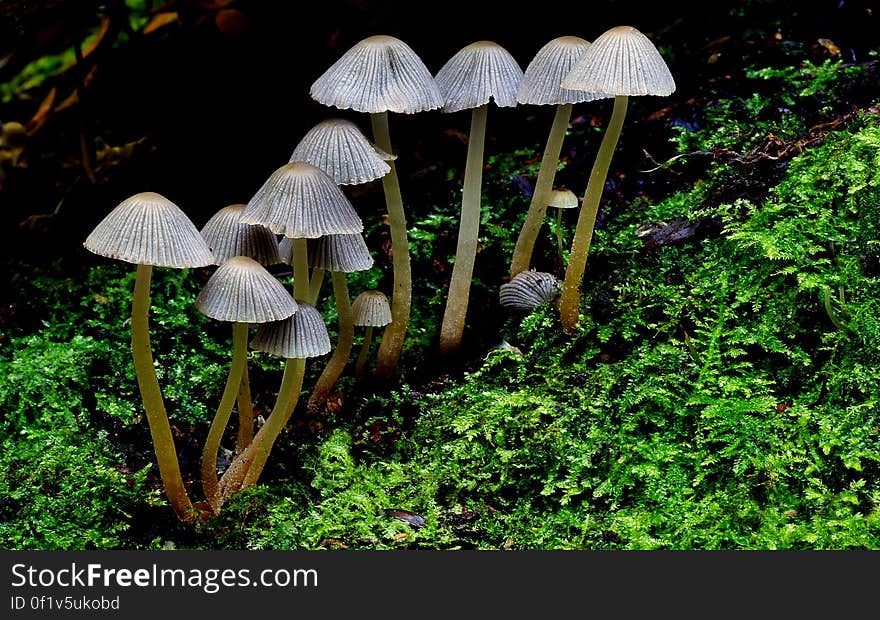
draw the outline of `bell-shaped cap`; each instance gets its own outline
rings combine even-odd
[[[412,113],[440,108],[444,102],[432,76],[421,60],[407,44],[392,36],[378,35],[369,37],[357,43],[344,54],[311,85],[310,94],[313,99],[325,105],[369,113],[391,112]]]
[[[566,90],[561,87],[562,81],[569,73],[577,61],[583,56],[591,45],[587,40],[574,36],[564,36],[553,39],[542,47],[536,54],[526,69],[517,94],[517,102],[521,104],[542,105],[552,105],[571,104],[590,101],[606,97],[607,95],[574,90]]]
[[[316,166],[328,173],[338,185],[359,184],[375,180],[390,172],[390,167],[387,162],[396,158],[373,146],[353,122],[342,119],[329,119],[319,123],[309,130],[293,151],[290,162],[303,161]]]
[[[523,76],[523,72],[511,54],[498,44],[490,41],[478,41],[463,48],[450,58],[437,74],[436,81],[444,100],[443,112],[452,112],[479,107],[488,103],[491,99],[500,107],[512,107],[517,105],[516,96]]]
[[[263,323],[282,320],[294,314],[298,308],[297,304],[283,285],[259,263],[250,257],[242,256],[235,256],[222,263],[206,283],[196,300],[195,305],[199,311],[211,318],[222,321],[249,323]]]
[[[651,41],[637,29],[629,26],[620,26],[611,29],[599,36],[575,65],[562,82],[562,88],[601,93],[612,96],[669,95],[676,89],[675,82],[665,62]]]
[[[275,233],[294,238],[315,238],[323,235],[359,233],[363,231],[363,223],[346,196],[327,173],[317,167],[305,162],[293,162],[285,165],[276,170],[252,198],[243,212],[240,221],[247,224],[260,224],[267,227]]]
[[[215,264],[215,260],[206,242],[194,225],[179,207],[160,194],[152,192],[144,192],[133,195],[122,202],[107,215],[88,236],[84,243],[85,248],[96,254],[132,263],[165,267],[184,268],[202,267]]]
[[[555,276],[549,273],[533,271],[520,272],[507,283],[500,286],[500,303],[502,307],[525,310],[531,310],[543,304],[552,302],[560,293],[560,287],[559,282]]]
[[[301,359],[318,356],[328,353],[331,349],[329,336],[321,315],[315,307],[300,300],[297,312],[289,318],[282,321],[264,324],[258,330],[251,342],[251,347],[256,350],[265,352],[287,358],[297,358]]]
[[[577,208],[579,205],[578,197],[570,189],[553,189],[548,196],[548,206],[560,209],[566,209]]]
[[[369,290],[361,293],[352,303],[351,310],[355,326],[364,326],[379,327],[384,326],[392,322],[392,316],[390,307],[386,295],[380,291],[376,290]]]
[[[308,240],[308,259],[310,267],[323,269],[329,271],[348,273],[370,269],[374,261],[361,234],[342,235],[331,235]]]
[[[264,265],[269,265],[284,262],[279,254],[277,238],[271,230],[261,225],[250,225],[239,222],[246,205],[236,204],[222,208],[209,219],[200,232],[208,244],[218,265],[235,256],[247,256]]]

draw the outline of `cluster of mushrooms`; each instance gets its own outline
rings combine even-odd
[[[569,190],[552,187],[573,104],[614,96],[613,114],[590,175],[561,288],[560,319],[566,332],[577,326],[582,277],[604,182],[623,122],[629,95],[669,95],[676,86],[654,44],[633,27],[616,27],[599,36],[593,44],[572,35],[547,42],[523,72],[510,54],[495,42],[481,41],[462,48],[433,76],[409,46],[392,36],[372,36],[357,43],[311,85],[310,96],[324,105],[370,114],[375,145],[349,120],[330,118],[313,127],[295,148],[289,162],[275,170],[247,203],[223,207],[199,231],[178,206],[159,194],[145,191],[123,201],[103,219],[83,243],[90,252],[137,264],[131,326],[134,366],[166,495],[179,518],[187,523],[214,516],[231,495],[256,483],[272,449],[301,396],[306,359],[332,353],[310,394],[308,408],[319,412],[348,365],[357,326],[366,329],[354,370],[356,377],[366,376],[374,328],[384,328],[372,375],[381,379],[394,375],[403,345],[410,313],[412,285],[404,207],[389,133],[388,112],[409,114],[436,109],[451,112],[472,109],[456,255],[439,340],[440,354],[448,355],[460,349],[479,235],[481,183],[488,106],[551,105],[557,106],[531,203],[512,258],[509,282],[500,287],[500,302],[503,307],[529,309],[558,298],[561,284],[554,274],[530,270],[531,255],[548,208],[577,208],[578,198]],[[154,365],[149,336],[150,281],[153,267],[193,268],[219,264],[196,299],[195,306],[208,317],[232,324],[233,355],[226,384],[201,454],[201,480],[205,501],[193,503],[182,478],[169,422]],[[345,274],[372,268],[373,259],[362,236],[364,225],[341,186],[376,181],[382,179],[392,243],[393,281],[390,304],[382,291],[366,290],[351,301]],[[287,359],[272,413],[255,433],[247,366],[247,347]],[[316,302],[328,271],[338,311],[338,340],[334,349]],[[238,426],[233,459],[220,476],[216,460],[230,418],[237,407]],[[293,266],[293,294],[265,267],[284,262]],[[557,210],[558,267],[564,266],[563,242]],[[249,342],[250,327],[258,327]]]

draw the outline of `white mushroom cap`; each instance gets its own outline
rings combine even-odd
[[[392,322],[392,316],[390,307],[386,295],[380,291],[376,290],[369,290],[361,293],[354,301],[351,307],[351,311],[354,318],[354,325],[359,326],[364,326],[379,327],[384,326]]]
[[[251,342],[251,347],[255,350],[261,351],[287,358],[296,358],[301,359],[318,356],[328,353],[331,349],[329,337],[322,317],[315,307],[300,300],[297,312],[289,318],[282,321],[264,324],[260,328]]]
[[[560,291],[560,285],[556,277],[549,273],[533,271],[520,272],[507,283],[500,287],[500,303],[502,307],[526,310],[531,310],[543,304],[552,302],[558,295]]]
[[[236,204],[222,208],[209,219],[200,232],[211,249],[218,265],[235,256],[249,256],[264,265],[276,264],[283,262],[278,249],[278,241],[270,229],[260,225],[250,225],[239,222],[246,205]]]
[[[349,273],[371,269],[374,261],[361,234],[345,235],[331,235],[308,240],[308,259],[310,267],[323,269],[329,271]]]
[[[517,94],[517,102],[521,104],[550,105],[571,104],[590,101],[606,97],[609,95],[573,90],[566,90],[561,87],[562,81],[569,73],[575,64],[586,52],[591,45],[587,40],[574,36],[563,36],[551,40],[538,51],[526,69]]]
[[[297,310],[297,304],[283,285],[259,263],[250,257],[236,256],[225,261],[209,279],[196,299],[195,305],[202,313],[216,320],[247,323],[263,323],[282,320],[294,314]]]
[[[548,199],[548,206],[560,209],[566,209],[577,208],[579,205],[579,199],[570,189],[555,189],[550,192]]]
[[[675,91],[674,80],[665,62],[651,41],[637,29],[629,26],[620,26],[608,30],[597,38],[562,82],[562,88],[579,90],[617,96],[654,95],[668,95]]]
[[[389,112],[412,113],[441,108],[443,100],[430,73],[421,60],[407,44],[391,36],[378,35],[369,37],[357,43],[344,54],[311,85],[310,94],[313,99],[325,105],[369,113]]]
[[[463,48],[450,58],[437,74],[435,79],[444,100],[443,112],[452,112],[479,107],[488,103],[492,99],[498,107],[513,107],[517,105],[516,95],[523,77],[523,72],[512,55],[499,45],[491,41],[478,41]]]
[[[310,129],[295,148],[291,157],[290,162],[301,161],[310,163],[325,171],[340,185],[365,183],[379,178],[391,171],[387,162],[396,158],[373,146],[353,122],[342,119],[329,119],[319,123]]]
[[[203,237],[182,210],[162,195],[152,192],[142,192],[129,197],[112,210],[87,237],[83,245],[93,253],[131,263],[166,267],[185,268],[201,267],[215,264],[215,259]]]
[[[326,172],[306,162],[293,162],[278,168],[250,200],[240,219],[242,223],[264,225],[275,233],[294,238],[315,238],[325,235],[359,233],[363,231],[363,223],[346,196]]]

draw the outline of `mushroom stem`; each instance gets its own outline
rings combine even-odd
[[[138,264],[137,269],[131,318],[132,334],[132,353],[138,383],[165,492],[172,507],[183,522],[193,522],[198,515],[189,498],[182,478],[170,426],[153,361],[149,333],[150,286],[152,269],[150,265]]]
[[[207,500],[216,514],[219,510],[222,504],[217,473],[217,468],[216,464],[220,443],[232,411],[233,405],[240,389],[247,358],[247,344],[248,328],[247,323],[235,322],[233,326],[233,355],[229,373],[222,397],[213,419],[204,446],[201,465],[202,484]]]
[[[355,375],[357,379],[363,378],[372,342],[373,330],[373,326],[367,326],[365,330],[364,339],[356,362],[355,371]]]
[[[253,438],[253,427],[254,423],[253,406],[249,383],[249,375],[247,363],[243,369],[237,400],[239,423],[235,452],[236,455],[241,454],[251,442]]]
[[[412,290],[411,271],[406,225],[406,219],[395,162],[389,160],[390,172],[381,178],[387,206],[392,246],[393,280],[392,311],[392,321],[386,331],[377,355],[377,363],[375,373],[378,378],[388,378],[394,374],[403,346],[410,314]],[[375,144],[386,153],[393,153],[388,126],[387,112],[370,114]]]
[[[626,113],[628,101],[628,96],[616,96],[614,100],[613,112],[592,168],[579,216],[569,257],[569,262],[566,270],[559,309],[562,326],[566,333],[572,333],[578,322],[580,302],[580,286],[587,262],[587,258],[599,205],[610,165],[621,131]]]
[[[332,271],[331,276],[338,313],[339,330],[337,345],[330,359],[316,382],[309,400],[308,405],[309,411],[316,412],[322,409],[331,391],[342,374],[352,351],[354,335],[354,326],[350,300],[345,273]]]
[[[324,278],[325,270],[320,268],[315,268],[313,271],[309,286],[309,293],[307,302],[315,306],[316,304]]]
[[[529,269],[534,248],[546,214],[548,199],[553,187],[562,146],[572,111],[572,104],[559,104],[557,108],[542,158],[530,205],[512,256],[510,272],[510,278]]]
[[[468,305],[470,288],[478,242],[478,238],[481,213],[481,188],[483,159],[488,103],[473,109],[464,177],[461,212],[456,253],[440,335],[440,353],[445,356],[455,353],[460,347]],[[383,337],[383,346],[387,336]]]
[[[556,209],[555,228],[557,243],[557,253],[558,267],[560,270],[565,266],[564,257],[564,245],[562,231],[562,209]]]

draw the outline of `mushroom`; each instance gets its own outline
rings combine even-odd
[[[297,311],[297,305],[282,284],[254,259],[243,256],[235,256],[225,261],[208,280],[195,302],[196,308],[211,319],[233,322],[233,356],[226,385],[204,445],[201,467],[203,488],[209,503],[216,514],[222,503],[217,474],[216,463],[220,442],[232,410],[233,404],[246,371],[248,324],[284,320]],[[241,452],[251,442],[253,419],[252,415],[245,423],[247,428],[238,430],[248,435],[248,442],[243,446],[237,441],[237,451]]]
[[[514,276],[508,283],[501,285],[499,293],[499,300],[502,307],[520,310],[531,310],[543,304],[553,302],[559,294],[560,290],[559,281],[553,274],[531,270],[522,272]]]
[[[552,189],[560,156],[561,149],[571,115],[573,104],[595,100],[608,95],[561,89],[560,84],[574,65],[590,47],[589,41],[573,36],[564,36],[552,40],[541,48],[527,67],[517,95],[517,103],[535,105],[556,105],[556,111],[542,158],[530,205],[511,259],[510,277],[529,269],[534,248],[549,203],[547,195]]]
[[[309,130],[295,148],[290,161],[306,161],[324,170],[340,185],[367,183],[384,176],[391,171],[388,161],[393,161],[395,157],[372,145],[352,121],[341,119],[328,119],[319,123]]]
[[[352,47],[311,85],[310,96],[322,104],[344,109],[352,109],[370,114],[374,139],[378,147],[386,153],[393,153],[388,126],[388,111],[410,114],[440,108],[443,104],[443,99],[429,71],[411,48],[401,40],[387,35],[375,35],[362,40]],[[393,327],[387,331],[378,354],[376,376],[384,378],[390,377],[395,371],[402,349],[409,320],[412,292],[411,270],[406,229],[406,218],[395,163],[389,161],[390,172],[381,178],[387,206],[392,246],[393,276],[394,284],[392,301]]]
[[[386,295],[379,290],[369,290],[361,293],[352,304],[351,309],[354,325],[366,327],[363,343],[355,365],[355,375],[359,380],[363,377],[371,346],[374,327],[383,327],[392,322],[392,316]]]
[[[308,253],[309,263],[314,272],[330,271],[338,313],[339,328],[337,344],[333,354],[316,382],[309,399],[308,406],[310,411],[319,411],[324,405],[331,391],[344,370],[352,349],[354,337],[354,326],[350,298],[345,274],[370,269],[373,264],[373,259],[361,234],[353,235],[329,235],[308,242]]]
[[[579,207],[578,197],[570,190],[564,189],[553,189],[547,197],[547,207],[552,207],[556,210],[555,227],[557,242],[557,251],[558,265],[561,270],[564,266],[564,254],[562,228],[562,211]]]
[[[610,163],[620,135],[630,95],[668,95],[675,91],[675,82],[664,60],[649,39],[635,28],[628,26],[619,26],[611,29],[599,36],[562,82],[562,88],[581,90],[614,96],[614,105],[611,117],[591,171],[578,220],[566,270],[560,305],[560,320],[566,332],[571,333],[579,322],[580,288],[585,269],[595,221]]]
[[[446,356],[455,353],[460,347],[468,305],[470,288],[477,248],[481,210],[480,204],[484,146],[488,106],[490,99],[499,107],[516,107],[516,96],[523,74],[515,60],[503,47],[491,41],[478,41],[459,50],[438,72],[435,79],[444,99],[443,112],[454,112],[467,109],[472,110],[456,255],[440,332],[440,354]]]
[[[85,248],[96,254],[137,264],[131,319],[132,333],[132,352],[136,375],[166,496],[179,518],[185,522],[192,522],[198,515],[189,498],[181,475],[169,421],[154,366],[149,335],[150,284],[153,266],[181,268],[203,267],[214,264],[215,260],[209,248],[193,224],[177,206],[165,197],[153,192],[137,193],[123,201],[106,216],[88,236],[84,243]]]

